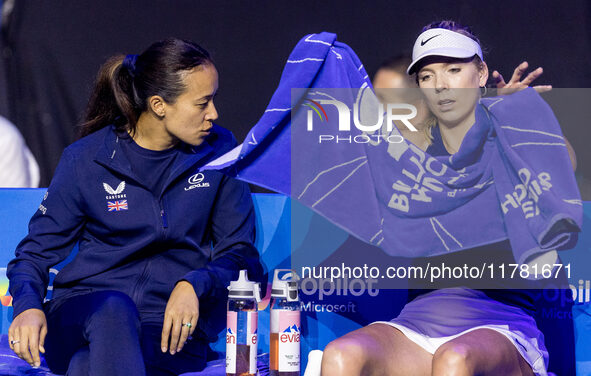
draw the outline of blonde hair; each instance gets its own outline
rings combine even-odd
[[[431,115],[425,122],[422,131],[424,134],[425,138],[428,142],[428,146],[432,145],[432,144],[434,140],[432,133],[432,128],[434,128],[437,124],[437,120],[435,116],[431,114]]]

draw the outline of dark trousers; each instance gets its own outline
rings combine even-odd
[[[207,343],[196,339],[188,341],[181,352],[174,355],[161,352],[160,345],[162,323],[141,323],[135,303],[126,295],[116,291],[99,291],[71,297],[57,302],[49,302],[46,308],[48,332],[45,344],[46,351],[45,358],[52,372],[72,376],[102,375],[117,376],[169,376],[202,370],[206,363]]]

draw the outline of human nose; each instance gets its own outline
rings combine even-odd
[[[441,91],[449,88],[449,86],[447,80],[444,76],[440,75],[436,75],[435,78],[435,88],[436,92],[441,92]]]
[[[208,111],[206,117],[207,120],[210,121],[215,121],[218,117],[218,113],[213,101],[211,101],[208,107]]]

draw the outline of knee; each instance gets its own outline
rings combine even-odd
[[[365,350],[361,343],[353,338],[347,338],[345,337],[334,340],[327,345],[323,353],[322,362],[322,376],[339,375],[359,375],[364,366],[366,358],[365,354]]]
[[[89,375],[90,360],[90,354],[89,347],[85,346],[77,351],[70,360],[67,372],[68,375]]]
[[[437,376],[441,375],[450,376],[462,376],[473,375],[473,371],[470,347],[464,344],[454,344],[448,342],[439,347],[433,356],[433,361],[432,365],[433,369],[433,375]]]
[[[140,322],[137,308],[129,296],[123,293],[115,291],[106,291],[97,294],[95,302],[96,306],[91,319],[94,322],[100,321],[103,324],[111,322],[118,326],[125,324],[134,326],[139,329]]]

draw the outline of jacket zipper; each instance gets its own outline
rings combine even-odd
[[[139,306],[140,304],[140,299],[143,295],[142,291],[149,276],[148,272],[153,258],[149,258],[145,265],[141,275],[138,279],[134,288],[134,291],[132,296],[135,303]],[[168,228],[167,215],[164,209],[163,199],[156,197],[158,201],[161,220],[161,224],[164,231]],[[163,236],[165,234],[163,231]]]
[[[159,205],[161,220],[163,230],[168,228],[167,216],[165,211],[164,208],[162,200],[159,200]]]

